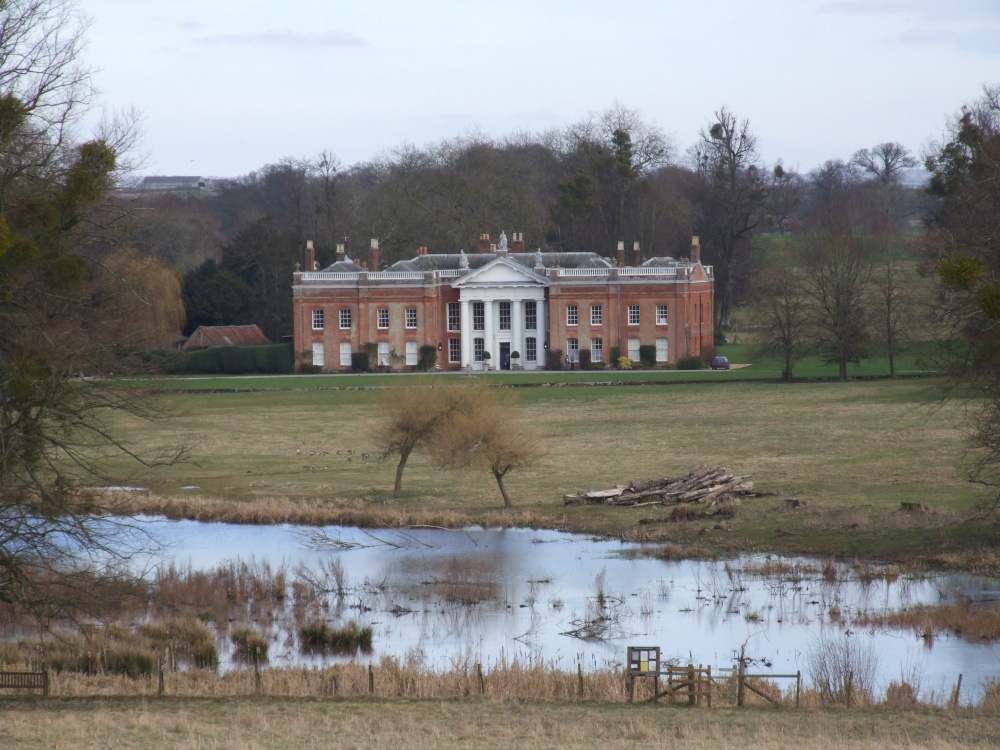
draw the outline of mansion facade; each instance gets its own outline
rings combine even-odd
[[[714,285],[712,267],[701,265],[698,238],[693,238],[690,259],[655,257],[642,261],[637,242],[628,256],[621,241],[612,260],[590,252],[525,252],[522,235],[515,234],[511,246],[502,232],[498,244],[490,244],[489,235],[482,235],[473,253],[431,254],[419,247],[414,257],[380,270],[378,241],[373,239],[366,264],[353,261],[338,244],[336,263],[318,270],[311,241],[306,247],[303,270],[296,270],[293,279],[294,333],[297,372],[307,363],[329,372],[351,370],[353,355],[366,349],[375,355],[378,369],[416,369],[422,347],[436,348],[439,369],[544,369],[548,358],[554,366],[581,362],[581,351],[589,350],[589,360],[609,364],[612,348],[638,362],[640,345],[655,346],[657,363],[666,364],[708,350],[713,344]],[[559,359],[546,355],[560,351]]]

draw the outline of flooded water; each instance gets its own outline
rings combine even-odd
[[[647,556],[652,548],[550,531],[517,530],[367,530],[333,527],[320,530],[325,538],[315,539],[314,530],[288,526],[247,526],[147,519],[142,523],[167,545],[161,558],[207,570],[225,561],[243,559],[318,570],[323,563],[339,562],[345,576],[343,597],[328,593],[322,613],[335,625],[353,621],[374,628],[373,653],[350,657],[377,662],[383,655],[418,659],[431,668],[444,669],[459,661],[475,661],[487,666],[516,659],[571,670],[622,666],[628,645],[660,646],[664,659],[727,668],[743,645],[759,671],[809,674],[809,655],[821,641],[851,639],[871,646],[878,657],[880,689],[901,678],[919,686],[924,697],[947,697],[960,673],[963,677],[963,699],[972,699],[986,680],[1000,676],[1000,644],[972,643],[944,632],[928,639],[908,630],[866,630],[850,624],[857,613],[894,611],[920,604],[941,604],[965,599],[1000,600],[1000,581],[961,575],[870,579],[845,563],[822,575],[823,561],[752,556],[713,562],[669,562]],[[340,657],[306,657],[276,633],[269,664],[318,663]],[[756,566],[784,562],[782,575],[754,575]]]

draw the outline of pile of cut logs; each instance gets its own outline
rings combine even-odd
[[[711,506],[719,504],[725,497],[754,496],[753,483],[750,476],[734,476],[726,469],[716,466],[706,466],[679,477],[639,481],[602,490],[586,490],[564,495],[564,504],[597,504],[631,506],[697,502]]]

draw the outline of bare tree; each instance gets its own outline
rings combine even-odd
[[[732,311],[737,301],[739,284],[747,280],[739,270],[749,268],[747,260],[750,253],[753,237],[766,213],[768,190],[767,172],[760,158],[756,136],[746,119],[741,121],[724,106],[714,114],[714,122],[700,133],[700,140],[694,150],[693,161],[702,183],[702,229],[698,232],[703,238],[706,257],[715,264],[717,324],[724,327],[729,325]]]
[[[996,489],[1000,484],[1000,304],[1000,116],[1000,84],[986,85],[980,98],[966,105],[948,124],[946,137],[930,152],[925,163],[932,172],[929,192],[936,201],[932,206],[929,247],[938,282],[936,318],[948,331],[951,344],[947,351],[952,393],[964,399],[971,398],[981,406],[969,408],[968,426],[972,479]],[[1000,493],[994,497],[993,510],[1000,505]]]
[[[809,352],[812,344],[810,319],[807,298],[800,272],[780,260],[767,266],[760,275],[763,279],[757,289],[758,298],[756,321],[760,330],[759,351],[763,356],[776,357],[782,361],[782,380],[792,381],[795,363]]]
[[[493,392],[483,391],[483,397],[477,400],[474,409],[455,412],[447,421],[440,424],[431,441],[431,450],[440,467],[447,469],[484,469],[490,471],[498,484],[506,508],[513,507],[504,480],[510,471],[531,466],[543,456],[541,437],[520,423],[515,409],[509,404],[502,404]]]
[[[849,364],[856,363],[868,355],[870,338],[869,313],[866,306],[866,298],[872,276],[872,261],[869,248],[864,240],[852,234],[839,234],[814,232],[803,238],[804,273],[802,287],[809,302],[811,322],[818,350],[825,355],[828,362],[838,364],[839,379],[847,381]]]
[[[109,224],[121,214],[121,204],[108,196],[127,160],[122,150],[134,143],[134,128],[127,122],[101,127],[94,139],[82,143],[71,140],[71,127],[86,110],[92,93],[88,71],[79,58],[84,25],[72,0],[8,0],[0,13],[0,550],[0,600],[16,612],[29,612],[40,618],[73,617],[107,603],[117,584],[129,577],[125,562],[134,545],[134,528],[110,516],[121,508],[98,487],[127,479],[110,471],[114,458],[131,458],[149,464],[178,457],[174,451],[152,456],[140,452],[112,427],[115,416],[153,417],[157,413],[149,400],[93,383],[89,377],[120,369],[151,333],[139,315],[176,295],[176,280],[101,251],[119,239]]]

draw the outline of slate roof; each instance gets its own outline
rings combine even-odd
[[[230,326],[199,326],[191,335],[182,347],[185,351],[216,346],[244,346],[267,345],[271,343],[255,323],[250,325]]]

